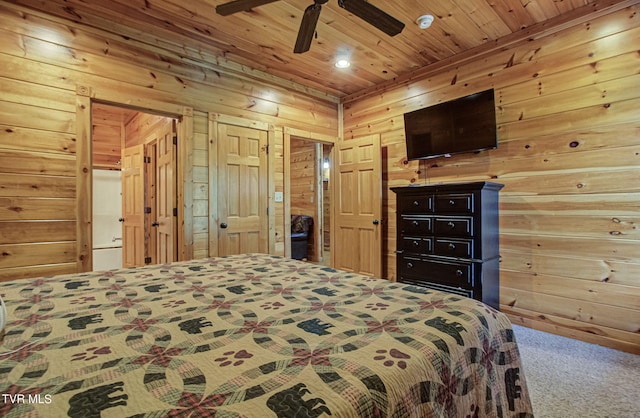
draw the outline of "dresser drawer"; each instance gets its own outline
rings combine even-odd
[[[433,218],[429,217],[409,216],[403,216],[400,221],[400,229],[402,233],[406,235],[410,235],[431,234],[433,230]]]
[[[433,250],[433,242],[432,238],[428,237],[412,237],[404,236],[401,241],[400,245],[402,250],[409,253],[426,254],[431,254]]]
[[[473,240],[469,239],[452,239],[436,238],[434,245],[434,254],[448,257],[467,258],[473,258]]]
[[[465,193],[461,194],[443,194],[435,195],[435,212],[442,213],[473,213],[473,194],[469,193]]]
[[[473,285],[473,264],[462,262],[452,262],[420,258],[407,256],[400,254],[398,257],[399,278],[403,279],[406,278],[421,281],[437,283],[451,286],[468,288]]]
[[[473,217],[449,217],[445,218],[437,217],[434,222],[434,233],[438,235],[461,237],[469,237],[473,236]]]
[[[433,195],[423,195],[421,196],[404,196],[398,199],[398,211],[402,213],[429,213],[433,211]]]
[[[398,282],[407,284],[436,290],[445,292],[452,293],[465,297],[474,298],[475,294],[474,289],[470,288],[466,288],[454,286],[440,285],[442,284],[421,281],[407,278],[403,278]]]

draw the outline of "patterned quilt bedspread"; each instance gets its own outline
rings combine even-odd
[[[9,314],[0,347],[0,416],[59,417],[329,417],[533,417],[518,350],[509,321],[504,315],[476,301],[459,296],[363,276],[275,256],[251,254],[128,269],[23,280],[0,284],[0,290]]]

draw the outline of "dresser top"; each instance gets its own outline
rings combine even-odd
[[[465,191],[482,190],[482,189],[498,191],[505,186],[502,184],[490,182],[466,182],[464,183],[447,183],[425,184],[413,185],[397,187],[392,187],[391,190],[396,193],[405,193],[413,191],[420,193],[428,192]]]

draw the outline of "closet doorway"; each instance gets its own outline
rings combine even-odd
[[[332,160],[331,155],[333,144],[320,140],[294,135],[288,135],[288,169],[289,174],[287,180],[289,217],[291,221],[287,243],[287,255],[294,258],[330,266],[331,262],[331,172]],[[299,230],[308,228],[306,235]]]
[[[171,262],[177,260],[177,179],[176,175],[177,147],[177,119],[104,104],[92,104],[93,218],[93,270],[100,270]],[[110,187],[106,187],[105,178],[109,179]]]

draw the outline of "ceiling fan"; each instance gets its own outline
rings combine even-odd
[[[338,0],[339,6],[355,15],[390,36],[394,36],[400,33],[404,27],[404,23],[371,4],[365,0]],[[314,36],[322,5],[328,2],[328,0],[314,0],[314,3],[306,8],[301,23],[293,53],[302,53],[308,51]],[[230,2],[216,6],[216,12],[221,15],[225,16],[277,1],[278,0],[235,0]]]

